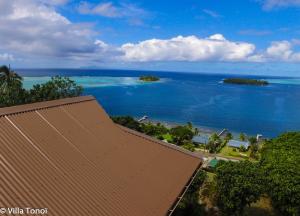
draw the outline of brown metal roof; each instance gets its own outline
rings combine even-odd
[[[93,97],[87,96],[25,105],[0,109],[0,207],[10,208],[15,207],[48,208],[48,215],[71,216],[100,216],[104,215],[121,216],[157,216],[168,215],[173,208],[198,169],[201,162],[199,158],[177,147],[168,145],[149,137],[114,124]]]

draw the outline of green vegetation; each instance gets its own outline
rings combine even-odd
[[[159,77],[153,76],[142,76],[139,78],[141,81],[150,82],[158,81],[161,79]]]
[[[227,133],[224,137],[220,137],[215,133],[213,133],[210,137],[209,141],[207,145],[199,145],[196,150],[203,151],[208,150],[208,152],[212,154],[216,154],[221,157],[223,156],[226,157],[233,157],[237,159],[245,159],[258,160],[260,156],[260,148],[258,143],[257,142],[255,137],[249,137],[250,147],[251,148],[247,149],[243,146],[239,148],[235,148],[233,147],[227,146],[228,141],[233,138],[232,134],[231,133]],[[240,135],[240,139],[244,141],[248,140],[247,139],[246,135],[242,133]]]
[[[200,170],[197,174],[194,180],[185,194],[183,198],[172,215],[177,216],[195,216],[204,215],[204,211],[203,207],[199,203],[199,191],[203,183],[207,177],[207,175],[205,171]]]
[[[224,79],[223,82],[229,84],[238,84],[251,85],[264,86],[270,84],[267,81],[263,80],[250,79],[244,78],[226,78],[228,79]]]
[[[116,123],[123,126],[139,132],[142,132],[142,129],[140,123],[133,118],[134,117],[128,116],[114,116],[110,118]]]
[[[225,137],[224,139],[227,141],[228,141],[232,139],[233,139],[233,135],[232,134],[228,132]]]
[[[220,150],[222,142],[221,138],[215,133],[211,135],[209,139],[209,141],[206,147],[209,151],[211,153],[216,153]]]
[[[241,141],[246,141],[246,135],[244,133],[240,133],[239,138]]]
[[[83,88],[82,87],[77,85],[74,81],[67,77],[64,77],[56,76],[51,78],[51,80],[43,84],[38,84],[33,86],[33,87],[29,92],[29,96],[30,102],[35,102],[53,100],[64,98],[80,96],[83,90]]]
[[[257,158],[258,162],[243,161],[237,162],[230,162],[220,161],[215,169],[216,176],[209,185],[209,187],[205,184],[207,188],[204,190],[212,205],[218,207],[223,215],[287,215],[296,216],[300,214],[300,147],[300,132],[291,132],[283,134],[277,138],[267,141],[261,150],[258,147],[256,140],[249,138],[251,143],[250,150],[246,153],[251,155],[256,152],[261,151],[261,157]],[[227,146],[221,150],[225,151],[229,154],[239,153],[231,151]]]
[[[275,139],[266,142],[262,151],[261,158],[261,166],[263,170],[265,178],[265,183],[266,191],[270,197],[272,201],[273,206],[283,215],[300,215],[300,144],[300,132],[289,132],[282,135]]]
[[[243,215],[245,207],[256,201],[260,198],[263,189],[262,182],[262,177],[261,172],[257,164],[247,161],[235,162],[227,161],[229,162],[220,161],[218,166],[217,166],[215,179],[216,183],[216,194],[217,204],[224,216],[225,215],[231,216],[234,215]]]
[[[140,123],[142,130],[142,132],[150,136],[152,136],[157,137],[162,136],[169,133],[169,129],[164,126],[164,125],[159,123],[155,124],[149,123]]]
[[[171,134],[168,133],[163,135],[162,134],[163,140],[165,140],[170,143],[173,143],[173,138]]]
[[[223,147],[218,155],[228,157],[234,157],[240,159],[248,159],[250,154],[249,152],[241,152],[237,149],[232,147],[226,146],[224,147]]]
[[[190,126],[176,126],[178,127],[171,128],[170,133],[173,137],[173,139],[176,145],[182,145],[189,141],[191,141],[194,135],[194,133],[191,129]]]
[[[32,89],[26,91],[23,87],[23,81],[22,77],[8,67],[6,66],[0,66],[0,107],[4,107],[17,105],[36,102],[52,100],[63,98],[79,96],[83,90],[81,86],[79,86],[73,81],[66,77],[61,77],[57,76],[51,78],[51,80],[43,84],[34,85]]]
[[[181,126],[177,126],[172,128],[168,128],[164,126],[165,125],[159,123],[155,124],[149,122],[145,123],[141,123],[137,121],[133,118],[128,116],[120,116],[116,117],[111,117],[114,122],[116,123],[137,131],[147,134],[147,135],[155,137],[161,140],[164,140],[182,147],[190,151],[195,151],[195,144],[193,144],[192,139],[194,135],[198,133],[197,129],[193,127],[194,126],[190,123],[186,124],[188,125]]]
[[[260,148],[259,147],[259,143],[258,145],[257,141],[255,137],[251,137],[248,139],[250,143],[250,157],[254,159],[258,160],[260,155],[259,152]]]
[[[21,104],[25,103],[25,97],[28,93],[22,88],[22,77],[17,74],[17,73],[10,69],[10,67],[5,66],[1,66],[0,69],[0,107],[4,107],[9,106]]]

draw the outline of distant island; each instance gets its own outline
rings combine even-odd
[[[161,80],[160,79],[160,78],[155,76],[141,76],[139,79],[139,80],[147,82],[152,82]]]
[[[242,78],[228,78],[223,80],[223,83],[234,84],[247,85],[251,85],[264,86],[270,84],[267,81],[263,80],[252,79]]]

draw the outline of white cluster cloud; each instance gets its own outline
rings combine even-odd
[[[143,41],[136,44],[129,43],[122,45],[121,49],[124,53],[123,59],[127,61],[200,61],[245,61],[254,52],[255,48],[253,44],[241,42],[233,42],[225,39],[223,35],[219,34],[215,34],[207,38],[199,38],[195,36],[188,36],[186,37],[180,36],[166,40],[154,39]]]
[[[288,62],[300,62],[300,52],[294,52],[292,49],[292,43],[288,41],[280,41],[276,42],[272,42],[271,46],[267,48],[266,53],[266,58],[270,59],[271,60],[276,60]]]
[[[162,40],[160,39],[153,39],[142,41],[136,44],[128,43],[121,46],[120,50],[124,53],[121,57],[122,61],[137,62],[162,61],[212,61],[235,62],[300,62],[300,53],[293,50],[294,46],[300,45],[299,40],[273,42],[264,50],[260,52],[257,51],[254,44],[243,42],[228,41],[222,34],[216,34],[206,38],[199,38],[195,36],[186,36],[188,37],[179,36],[174,38]]]
[[[47,1],[47,5],[41,0],[0,0],[0,39],[1,49],[7,52],[11,51],[28,56],[33,55],[40,57],[42,56],[46,58],[50,57],[76,59],[82,58],[81,59],[102,58],[102,51],[100,47],[95,45],[94,35],[96,34],[92,29],[91,24],[79,23],[73,23],[65,17],[58,13],[52,5],[48,3],[62,4],[67,2],[63,0],[57,0]]]
[[[286,7],[299,6],[300,6],[300,0],[263,0],[263,8],[267,10],[270,10],[274,8]]]

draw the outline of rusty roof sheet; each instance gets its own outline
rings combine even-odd
[[[114,124],[93,97],[87,96],[25,105],[0,109],[0,207],[9,208],[15,207],[48,208],[48,215],[97,216],[108,215],[119,216],[153,216],[168,215],[177,202],[201,164],[201,160],[195,156],[175,146],[168,145],[149,137]]]

